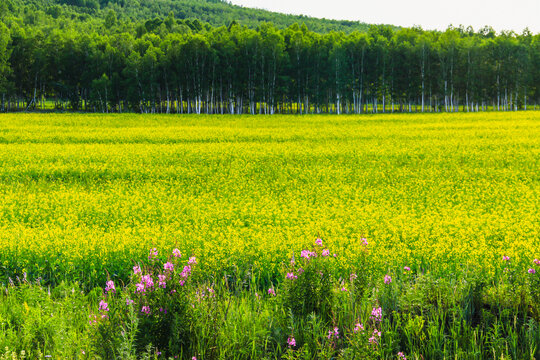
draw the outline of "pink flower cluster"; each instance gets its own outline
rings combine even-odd
[[[384,283],[386,284],[390,284],[392,282],[392,278],[387,274],[388,275],[385,275],[384,279]]]
[[[174,257],[179,258],[182,256],[180,250],[176,248],[172,251]]]
[[[315,242],[317,245],[322,247],[323,245],[322,239],[318,238]]]
[[[533,263],[540,266],[540,259],[535,259],[534,258]]]
[[[173,271],[174,271],[174,264],[173,264],[170,262],[166,262],[164,265],[164,270]]]
[[[99,304],[99,310],[102,311],[109,311],[109,309],[108,305],[105,301],[101,300]]]
[[[354,331],[353,329],[354,333],[356,333],[360,331],[364,331],[364,327],[361,323],[357,323],[355,326]]]
[[[167,276],[165,275],[160,275],[162,274],[158,275],[159,283],[159,287],[163,288],[164,290],[166,287],[166,282]]]
[[[269,288],[268,291],[268,295],[275,296],[276,296],[275,290],[273,288]]]
[[[287,343],[290,348],[291,346],[291,348],[296,346],[296,342],[294,337],[292,336],[291,336],[287,339]]]
[[[505,255],[503,257],[503,261],[510,261],[510,257]]]
[[[361,241],[362,241],[362,245],[366,246],[366,247],[368,246],[368,242],[366,238],[362,238]]]
[[[105,292],[106,294],[110,292],[111,292],[115,293],[116,291],[115,285],[113,281],[111,280],[110,280],[106,282]]]
[[[151,311],[149,306],[142,306],[141,312],[144,314],[149,315]]]
[[[376,308],[373,308],[372,311],[370,318],[371,319],[376,322],[381,322],[382,320],[382,308],[380,307]]]
[[[148,259],[151,260],[158,257],[158,252],[156,248],[154,248],[150,250],[149,254]]]
[[[375,329],[371,337],[368,339],[369,343],[374,344],[378,344],[378,338],[382,337],[381,336],[381,332],[376,329]]]
[[[409,266],[405,266],[404,269],[404,270],[408,272],[412,270],[411,269]]]
[[[334,339],[339,339],[339,331],[338,327],[334,327],[334,329],[328,331],[328,335],[327,338],[329,339],[336,338]]]
[[[286,278],[292,280],[296,279],[299,277],[297,276],[292,272],[288,272],[290,273],[287,273]]]
[[[324,257],[326,257],[330,255],[330,253],[329,249],[325,249],[323,250],[321,255]]]
[[[529,274],[535,274],[536,272],[537,271],[533,268],[530,268],[528,271]]]
[[[401,360],[407,360],[403,352],[398,352],[397,355]]]

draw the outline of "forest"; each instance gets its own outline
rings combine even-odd
[[[358,24],[355,29],[309,18],[290,24],[283,23],[281,15],[270,16],[270,12],[239,8],[222,2],[188,1],[197,12],[175,14],[175,2],[157,1],[153,6],[162,5],[159,11],[144,3],[70,0],[7,0],[0,5],[0,111],[63,110],[93,112],[185,113],[232,114],[407,112],[503,111],[536,109],[540,103],[540,34],[534,34],[526,29],[520,34],[510,31],[496,32],[488,26],[478,30],[462,26],[449,26],[445,32],[377,25]],[[226,16],[211,17],[208,12],[212,5],[268,15],[260,21],[243,23]]]

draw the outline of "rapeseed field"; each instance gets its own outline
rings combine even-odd
[[[336,269],[354,268],[365,248],[361,238],[367,238],[373,268],[382,271],[405,265],[446,275],[471,266],[493,272],[503,255],[525,265],[540,254],[540,115],[537,111],[512,113],[454,114],[389,114],[354,116],[217,116],[45,114],[0,114],[0,281],[26,276],[56,284],[62,280],[79,281],[89,287],[103,283],[106,276],[126,278],[135,260],[147,256],[150,247],[166,250],[181,248],[186,255],[198,256],[200,269],[212,274],[252,268],[264,282],[281,276],[284,263],[320,236],[337,255]]]

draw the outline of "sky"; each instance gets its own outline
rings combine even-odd
[[[419,24],[423,29],[430,30],[435,29],[444,30],[451,24],[455,26],[462,24],[466,27],[471,25],[476,31],[485,25],[489,25],[498,31],[505,30],[513,30],[520,33],[527,27],[534,33],[540,33],[540,0],[452,0],[448,1],[434,0],[292,0],[228,0],[233,4],[270,10],[290,14],[301,14],[320,18],[353,20],[376,24],[389,24],[408,27]]]

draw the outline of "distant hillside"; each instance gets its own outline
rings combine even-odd
[[[305,23],[310,30],[321,33],[326,33],[332,31],[342,31],[348,33],[355,31],[368,31],[369,24],[353,21],[320,19],[299,15],[289,15],[258,9],[246,8],[218,0],[1,0],[6,2],[12,12],[21,14],[25,8],[39,10],[53,14],[60,12],[64,15],[69,14],[72,18],[78,16],[82,20],[89,19],[86,17],[99,18],[104,18],[111,8],[115,11],[119,19],[146,20],[158,17],[165,18],[172,12],[176,19],[197,19],[215,26],[228,25],[234,21],[255,29],[261,22],[272,22],[277,28],[284,28],[296,23]]]

